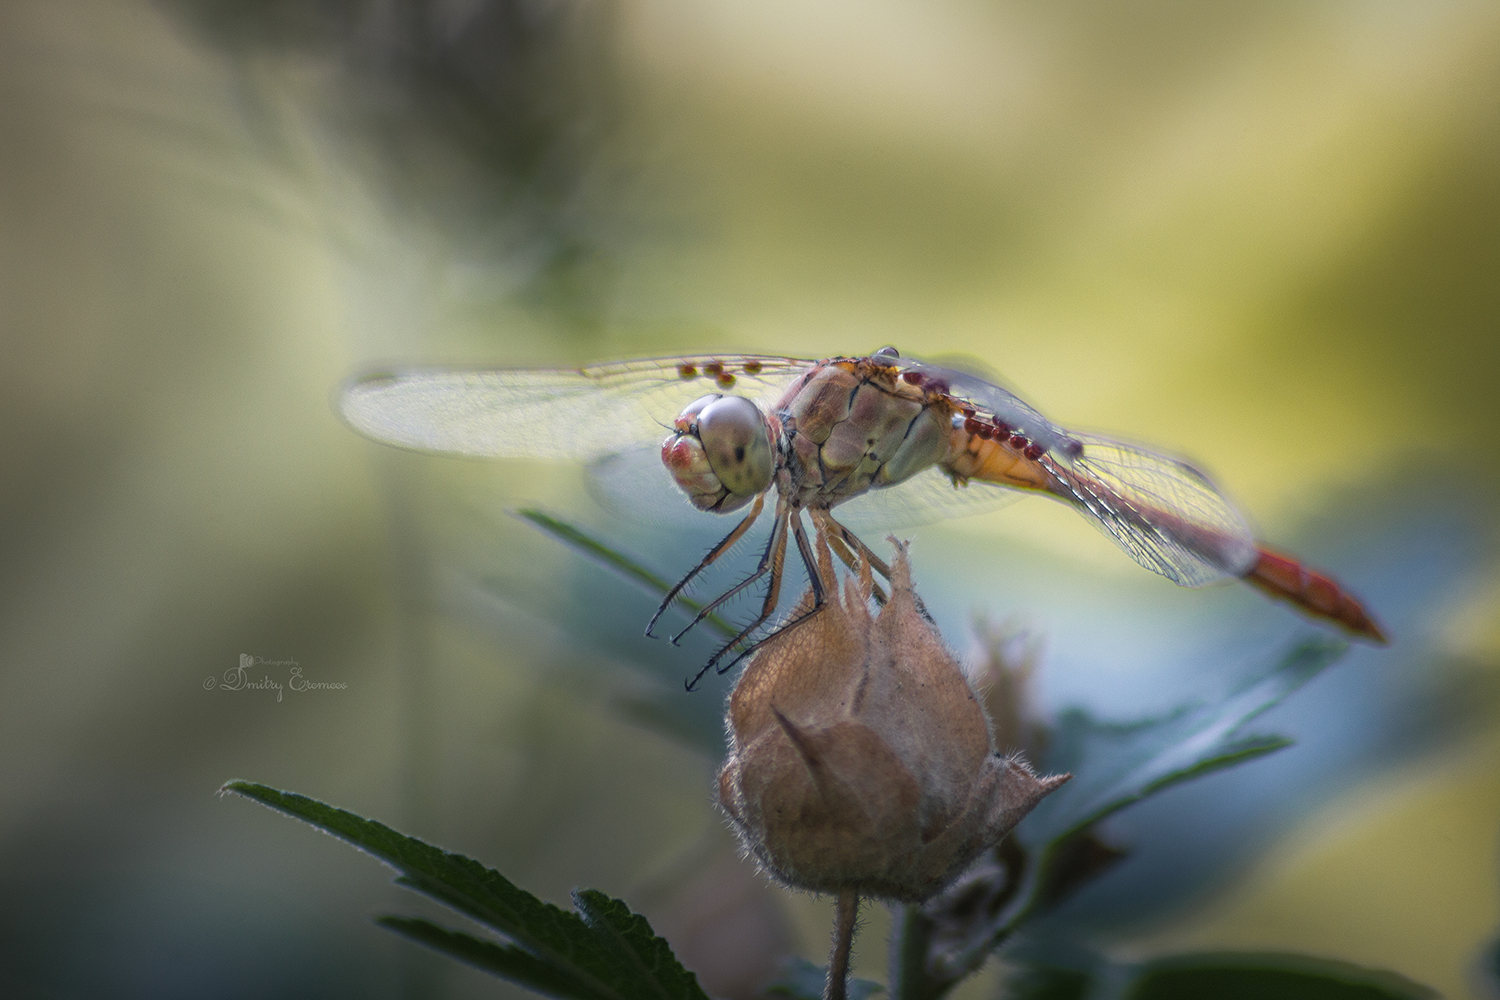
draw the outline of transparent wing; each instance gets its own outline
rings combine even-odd
[[[349,383],[341,393],[340,410],[352,428],[379,441],[421,451],[488,457],[594,459],[660,440],[679,411],[691,400],[710,392],[733,392],[764,402],[780,394],[785,385],[816,362],[781,357],[741,355],[684,357],[627,361],[575,369],[517,369],[423,370],[367,376]]]
[[[703,524],[704,512],[692,506],[686,495],[674,482],[661,460],[658,441],[648,447],[623,450],[591,462],[588,466],[587,487],[592,498],[603,510],[626,521],[645,522],[672,528]]]
[[[907,359],[896,363],[906,372],[918,373],[932,382],[940,384],[948,394],[956,400],[970,404],[977,410],[988,414],[1050,450],[1059,449],[1071,440],[1070,435],[1046,419],[1040,412],[1010,391],[991,381],[995,376],[987,371],[982,374],[919,360]],[[974,362],[968,362],[971,366],[978,367]]]
[[[1070,461],[1047,456],[1041,460],[1057,480],[1056,494],[1075,505],[1093,524],[1115,540],[1136,562],[1184,586],[1199,586],[1248,571],[1255,561],[1256,549],[1251,531],[1240,513],[1225,499],[1205,474],[1186,462],[1107,438],[1072,433],[1083,446],[1081,454]]]
[[[838,506],[834,513],[836,518],[852,530],[861,532],[922,525],[952,518],[981,514],[1000,509],[1025,496],[1024,492],[974,480],[964,486],[956,486],[940,468],[932,467],[894,486],[869,491]]]

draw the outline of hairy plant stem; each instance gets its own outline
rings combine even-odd
[[[832,947],[824,993],[824,1000],[846,1000],[846,991],[852,943],[856,927],[859,899],[857,892],[851,889],[843,889],[838,893]]]

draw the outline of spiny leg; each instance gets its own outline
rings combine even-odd
[[[794,509],[783,514],[783,507],[778,505],[778,525],[789,521],[801,556],[808,571],[813,598],[813,607],[798,618],[752,644],[716,672],[723,674],[769,639],[801,624],[823,610],[826,604],[825,584],[805,532],[800,510]],[[785,531],[782,530],[776,568],[760,613],[757,618],[719,650],[689,683],[689,691],[708,669],[716,666],[725,655],[772,616],[777,605],[782,578],[782,560],[785,550]]]
[[[776,521],[766,547],[755,570],[742,581],[703,606],[695,618],[670,640],[674,646],[692,629],[728,600],[735,596],[774,568],[773,583],[779,577],[786,544],[785,529],[785,504],[779,501],[777,506]]]
[[[740,662],[754,653],[766,643],[787,633],[810,620],[823,610],[823,606],[817,606],[748,645],[726,664],[716,668],[716,673],[723,674],[734,668]],[[735,640],[724,647],[702,668],[689,684],[688,690],[692,690],[698,679],[719,661],[735,644],[743,639],[746,633],[741,633]]]
[[[701,562],[684,576],[667,594],[648,624],[645,635],[650,638],[655,625],[673,603],[684,588],[700,573],[719,558],[741,538],[762,512],[765,495],[764,492],[756,497],[754,504],[747,516],[706,555]]]
[[[791,517],[791,524],[801,557],[808,572],[814,599],[814,606],[811,613],[815,612],[823,607],[826,602],[825,585],[818,562],[809,543],[799,510],[793,510]],[[830,580],[827,585],[835,585],[837,580]]]
[[[701,678],[750,633],[766,621],[774,611],[778,601],[784,565],[787,535],[785,528],[787,515],[778,504],[777,523],[773,530],[772,547],[768,547],[769,562],[764,564],[745,584],[761,576],[768,564],[772,575],[759,617],[718,650],[686,684],[687,691],[693,691]],[[743,653],[731,662],[731,666],[743,658]],[[727,667],[719,670],[722,674]]]
[[[826,608],[826,587],[836,585],[831,566],[827,566],[830,580],[825,581],[820,566],[809,543],[798,510],[789,513],[793,535],[797,540],[799,552],[808,571],[813,602],[812,607],[789,622],[748,645],[726,664],[716,669],[719,674],[725,673],[773,638],[781,636],[812,619]],[[761,614],[754,622],[718,651],[689,684],[689,691],[707,670],[715,665],[732,649],[769,618],[779,597],[780,575],[779,567]],[[820,530],[819,540],[827,540],[828,534]],[[814,512],[814,520],[818,520],[818,513]]]

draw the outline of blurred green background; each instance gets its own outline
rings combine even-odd
[[[789,947],[821,960],[828,908],[763,886],[737,862],[708,800],[715,761],[618,710],[622,697],[683,674],[686,653],[652,675],[635,628],[580,624],[577,605],[599,574],[503,511],[529,503],[602,524],[578,470],[535,463],[468,463],[398,454],[356,438],[331,412],[335,385],[373,363],[559,364],[686,351],[967,353],[989,362],[1055,420],[1167,446],[1205,462],[1263,532],[1346,574],[1394,628],[1396,648],[1340,664],[1350,691],[1386,691],[1381,708],[1305,717],[1307,731],[1334,733],[1320,777],[1204,888],[1106,936],[1121,957],[1200,947],[1302,950],[1395,969],[1455,997],[1484,996],[1479,954],[1500,932],[1500,736],[1493,696],[1500,658],[1495,490],[1500,464],[1500,8],[1491,3],[867,3],[493,2],[489,0],[11,0],[0,6],[0,635],[0,994],[19,997],[479,996],[510,989],[427,957],[369,923],[370,913],[419,908],[347,848],[212,790],[236,776],[316,795],[485,860],[554,901],[579,884],[621,895],[650,915],[721,995],[740,995]],[[967,615],[1024,613],[1065,663],[1041,688],[1053,708],[1104,684],[1122,714],[1158,704],[1131,667],[1215,646],[1205,635],[1286,635],[1301,625],[1239,592],[1182,593],[1138,570],[1067,511],[1035,500],[1000,513],[915,531],[918,574],[956,650]],[[307,692],[209,689],[244,653],[347,688]],[[666,574],[690,564],[713,524],[672,548],[613,526],[610,538]],[[1401,730],[1405,691],[1447,691],[1393,751],[1361,759],[1367,729]],[[860,973],[881,975],[880,917],[861,940]]]

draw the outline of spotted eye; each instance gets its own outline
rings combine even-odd
[[[769,435],[763,414],[750,400],[737,396],[724,396],[710,403],[698,412],[698,435],[710,466],[724,487],[736,496],[747,497],[757,495],[769,487],[774,469]]]

